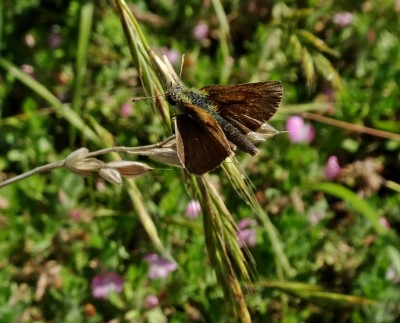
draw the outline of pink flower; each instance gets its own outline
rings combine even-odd
[[[386,275],[386,280],[396,282],[394,283],[399,283],[400,281],[400,276],[393,267],[389,267],[387,270]]]
[[[111,293],[115,292],[116,293],[121,293],[123,289],[124,282],[121,276],[114,272],[108,272],[95,276],[92,280],[91,285],[92,295],[94,298],[101,299],[107,299]]]
[[[121,117],[125,118],[130,116],[132,113],[132,105],[129,103],[125,103],[121,105],[119,113]]]
[[[164,47],[162,48],[161,49],[161,53],[164,55],[166,55],[171,64],[175,64],[179,62],[180,62],[180,57],[181,57],[180,53],[176,50]]]
[[[148,276],[150,279],[165,278],[172,272],[177,269],[177,265],[176,263],[161,257],[158,255],[153,253],[146,256],[145,258],[150,265],[148,272]]]
[[[334,15],[332,19],[333,23],[341,27],[345,27],[350,24],[351,24],[353,20],[353,16],[351,13],[347,12],[339,12]]]
[[[32,77],[35,77],[35,71],[33,66],[28,64],[24,64],[22,65],[21,66],[21,70],[26,74]]]
[[[151,309],[159,305],[159,301],[157,297],[158,296],[152,295],[148,295],[145,300],[145,306],[147,309]]]
[[[389,230],[390,228],[391,227],[389,222],[387,218],[383,216],[379,218],[379,221],[382,226]]]
[[[70,219],[75,221],[79,221],[82,217],[83,213],[83,210],[78,208],[74,208],[70,210],[69,215]]]
[[[196,39],[200,40],[208,38],[208,28],[207,24],[203,21],[200,21],[195,27],[193,31],[193,35]]]
[[[323,171],[324,177],[329,180],[331,180],[337,177],[341,171],[341,169],[338,162],[338,158],[334,155],[329,157]]]
[[[61,34],[56,31],[50,31],[47,36],[47,42],[48,46],[52,49],[58,48],[60,46],[64,43],[64,38]]]
[[[201,207],[199,201],[195,200],[193,200],[188,203],[185,213],[186,217],[190,219],[197,219],[201,211]]]
[[[316,226],[325,216],[325,212],[321,210],[317,211],[314,211],[310,213],[309,218],[310,222],[312,226]]]
[[[241,220],[238,224],[238,230],[236,233],[237,240],[239,244],[240,248],[245,246],[250,247],[254,247],[256,244],[256,232],[254,228],[257,224],[254,220],[247,218]]]
[[[311,124],[309,123],[304,123],[304,121],[301,117],[297,116],[291,116],[293,117],[289,117],[286,123],[286,128],[289,133],[289,137],[291,142],[294,143],[308,143],[312,141],[314,139],[315,135],[315,131]]]

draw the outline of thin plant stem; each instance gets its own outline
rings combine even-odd
[[[174,137],[172,136],[161,142],[151,145],[135,147],[129,147],[119,146],[102,149],[88,153],[85,158],[93,157],[110,153],[128,153],[142,155],[140,154],[146,155],[146,151],[149,151],[158,148],[162,147],[165,143],[171,140]],[[31,176],[37,174],[54,170],[55,169],[63,167],[65,162],[65,159],[59,161],[37,167],[27,172],[8,179],[4,181],[0,182],[0,188],[1,188],[16,182]]]
[[[393,181],[389,180],[387,180],[383,179],[383,185],[390,189],[391,189],[399,193],[400,193],[400,184],[397,183]]]
[[[63,167],[64,163],[64,160],[60,161],[59,161],[41,166],[35,168],[25,173],[16,176],[1,182],[0,183],[0,188],[4,187],[8,185],[16,182],[36,174],[51,171],[58,168]]]
[[[306,118],[331,125],[342,128],[357,132],[365,133],[371,135],[384,138],[400,141],[400,134],[397,134],[371,128],[360,125],[354,124],[339,120],[337,120],[309,112],[305,112],[301,114]]]

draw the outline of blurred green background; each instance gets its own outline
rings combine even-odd
[[[256,292],[247,293],[247,302],[254,322],[394,322],[400,319],[400,261],[397,250],[400,225],[400,90],[400,18],[400,1],[216,1],[143,0],[127,1],[154,52],[167,55],[178,72],[182,54],[186,54],[182,78],[187,85],[199,88],[211,84],[229,84],[281,79],[284,89],[284,103],[270,123],[279,130],[285,130],[293,116],[301,116],[308,131],[316,133],[298,140],[284,133],[258,146],[260,153],[255,158],[239,152],[238,158],[253,184],[257,199],[280,233],[285,246],[284,251],[297,274],[280,286],[269,239],[257,223],[251,229],[256,236],[256,243],[248,245],[255,259],[260,280]],[[162,241],[180,266],[159,279],[149,277],[149,263],[145,256],[156,251],[144,230],[125,187],[112,185],[94,176],[84,178],[62,169],[29,178],[0,189],[0,322],[229,322],[223,310],[224,300],[208,262],[200,218],[188,215],[186,209],[192,198],[187,192],[182,170],[139,158],[156,169],[135,181],[148,211],[156,225]],[[138,71],[133,65],[118,13],[112,1],[75,1],[5,0],[0,3],[0,181],[62,158],[83,146],[93,150],[112,146],[135,146],[155,143],[169,136],[147,101],[132,103],[132,98],[143,95]],[[211,175],[235,219],[257,218],[232,187],[223,172],[217,170]],[[115,273],[122,281],[110,278],[114,292],[102,298],[95,296],[96,277],[104,278],[107,273]],[[103,139],[91,142],[75,126],[81,122]],[[312,294],[309,285],[295,285],[294,281],[324,288]],[[366,305],[366,299],[377,301],[372,305]],[[327,163],[332,155],[338,163]]]

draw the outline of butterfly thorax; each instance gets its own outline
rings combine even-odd
[[[187,88],[182,85],[174,85],[166,91],[166,96],[168,103],[176,107],[181,113],[185,113],[185,105],[190,104],[200,107],[210,113],[216,112],[211,102],[208,98],[206,93],[200,90],[192,88]]]

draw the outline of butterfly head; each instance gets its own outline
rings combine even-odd
[[[184,85],[176,84],[174,85],[173,85],[166,91],[165,95],[168,102],[170,104],[174,106],[176,106],[181,94],[181,91]]]

